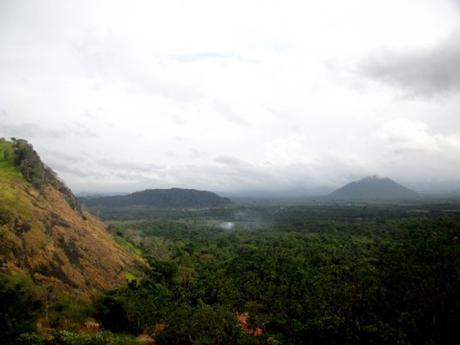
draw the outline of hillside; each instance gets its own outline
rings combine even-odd
[[[171,188],[173,189],[150,189],[133,193],[127,195],[92,198],[81,198],[82,202],[89,207],[93,208],[104,207],[115,207],[113,208],[144,206],[156,208],[204,208],[225,206],[231,203],[229,199],[221,197],[212,192],[189,189]]]
[[[30,273],[35,282],[53,286],[60,290],[81,295],[92,296],[102,289],[111,288],[124,281],[125,274],[144,265],[141,259],[123,250],[112,238],[101,221],[84,210],[71,192],[56,176],[52,170],[42,163],[38,155],[26,141],[22,140],[7,141],[0,138],[0,273]]]
[[[396,200],[401,199],[413,199],[419,197],[419,194],[401,185],[389,178],[382,178],[375,176],[371,176],[350,183],[329,194],[329,197],[336,199],[392,199]]]

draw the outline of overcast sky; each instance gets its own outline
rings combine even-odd
[[[420,191],[460,190],[460,0],[423,0],[219,1],[81,1],[0,0],[0,136],[25,138],[32,143],[45,161],[76,191],[132,191],[144,188],[185,187],[223,191],[296,189],[338,185],[372,174],[387,176]]]

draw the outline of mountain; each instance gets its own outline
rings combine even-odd
[[[112,207],[117,208],[143,206],[157,208],[205,208],[225,206],[231,204],[230,199],[221,197],[215,193],[190,189],[171,188],[173,189],[150,189],[126,195],[111,196],[95,198],[81,198],[82,202],[90,208],[106,207],[108,208]]]
[[[82,208],[79,201],[50,168],[43,164],[38,155],[26,141],[13,139],[11,142],[0,138],[0,273],[29,273],[34,281],[73,294],[90,297],[95,295],[99,290],[113,287],[123,282],[126,274],[144,268],[144,262],[138,257],[122,249],[113,239],[102,222]]]
[[[382,178],[375,176],[371,176],[348,184],[329,194],[329,197],[337,199],[411,199],[418,198],[419,194],[401,185],[389,178]]]

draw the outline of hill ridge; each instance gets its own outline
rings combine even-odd
[[[89,207],[120,207],[143,206],[162,208],[203,208],[224,206],[231,204],[230,199],[222,197],[213,192],[194,189],[182,188],[173,187],[173,188],[162,189],[158,188],[154,189],[146,189],[141,191],[137,191],[126,195],[114,196],[109,196],[93,198],[79,198],[83,203]]]

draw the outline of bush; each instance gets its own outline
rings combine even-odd
[[[237,323],[234,313],[222,307],[213,307],[202,303],[197,309],[193,310],[187,306],[180,306],[171,312],[167,321],[168,327],[156,337],[159,343],[164,344],[237,344],[241,335],[241,331]]]
[[[29,278],[17,275],[15,276],[0,276],[0,338],[4,344],[10,343],[18,338],[20,334],[34,331],[36,326],[36,319],[42,308],[41,299],[41,292],[33,283]]]
[[[24,333],[20,335],[16,342],[17,344],[18,345],[44,345],[44,341],[43,340],[38,334],[34,333]]]
[[[116,291],[114,291],[103,295],[96,301],[95,306],[95,314],[96,318],[100,321],[105,328],[115,332],[122,332],[137,331],[137,330],[128,317],[123,298],[120,296],[118,296]]]
[[[60,330],[56,332],[55,331],[54,337],[51,343],[53,345],[85,345],[85,343],[83,339],[79,334],[72,332],[64,330]]]
[[[112,333],[108,332],[100,332],[92,334],[88,334],[82,335],[72,332],[60,330],[55,333],[50,345],[138,345],[138,342],[132,337],[125,336],[121,335],[116,335]]]
[[[32,146],[26,141],[21,139],[13,140],[14,150],[14,162],[17,167],[21,172],[25,179],[37,188],[41,188],[45,182],[45,168],[38,155],[34,150]]]

